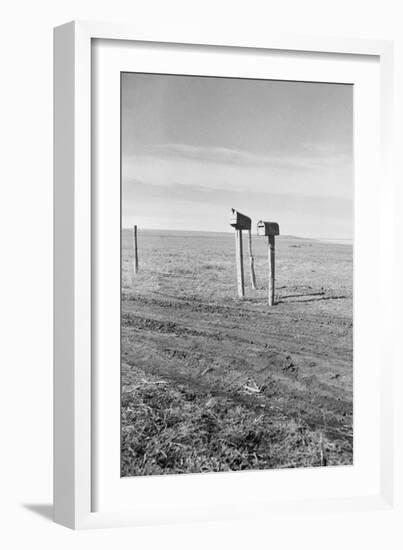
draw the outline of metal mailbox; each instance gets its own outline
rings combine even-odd
[[[257,224],[257,232],[258,236],[277,236],[280,234],[279,231],[279,224],[275,222],[259,221]]]
[[[236,229],[239,230],[250,230],[251,228],[251,218],[239,212],[232,208],[232,214],[230,218],[230,225]]]

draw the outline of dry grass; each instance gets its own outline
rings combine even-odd
[[[143,380],[122,393],[122,476],[179,473],[233,471],[256,469],[311,466],[323,465],[323,435],[294,420],[282,421],[233,402],[229,399],[218,399],[210,394],[201,395],[181,385]],[[333,451],[329,445],[326,452],[331,455]]]

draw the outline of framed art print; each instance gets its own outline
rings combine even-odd
[[[287,508],[297,512],[310,502],[313,509],[380,509],[392,501],[392,427],[389,419],[393,409],[387,306],[382,288],[390,276],[387,266],[391,252],[384,240],[390,225],[391,49],[389,42],[274,36],[243,40],[185,37],[147,37],[126,26],[72,22],[55,30],[55,520],[74,528],[242,517],[260,517]]]

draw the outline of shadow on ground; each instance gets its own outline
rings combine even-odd
[[[53,521],[53,505],[51,504],[23,504],[23,507],[28,510],[40,516],[49,521]]]

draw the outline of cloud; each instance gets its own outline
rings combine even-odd
[[[304,236],[319,236],[329,238],[350,238],[352,234],[353,204],[351,200],[339,198],[335,199],[297,195],[262,193],[251,190],[246,192],[223,188],[215,189],[183,184],[157,185],[138,180],[127,182],[123,186],[122,222],[125,228],[136,223],[145,228],[210,231],[231,231],[229,224],[230,207],[234,207],[246,213],[255,221],[262,218],[279,222],[281,234],[294,234]]]
[[[304,142],[300,144],[299,149],[295,151],[279,150],[266,155],[222,147],[208,147],[196,146],[174,143],[149,146],[144,148],[139,158],[143,157],[153,159],[193,160],[218,164],[240,165],[283,168],[287,169],[294,168],[305,170],[311,170],[315,168],[342,163],[351,162],[351,156],[347,150],[333,145]]]
[[[246,210],[248,214],[257,219],[263,217],[270,219],[277,216],[294,218],[296,225],[303,225],[307,219],[322,219],[325,226],[329,219],[336,218],[347,221],[352,218],[352,200],[341,198],[331,199],[318,196],[314,197],[307,197],[303,195],[274,194],[269,192],[262,193],[251,190],[247,192],[222,188],[218,189],[212,189],[191,185],[186,186],[174,183],[169,186],[152,184],[137,180],[124,183],[123,190],[123,216],[146,213],[161,217],[173,216],[179,220],[185,216],[208,218],[213,212],[217,212],[222,224],[227,225],[230,207],[234,207],[240,210]]]
[[[122,160],[122,172],[123,182],[140,180],[147,183],[163,186],[182,185],[190,185],[205,189],[226,189],[236,191],[251,191],[263,193],[315,196],[352,198],[352,163],[350,158],[345,152],[322,148],[315,152],[311,144],[305,144],[298,153],[293,154],[282,152],[268,156],[230,149],[211,147],[199,147],[177,144],[146,147],[139,155],[125,155]]]

